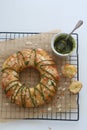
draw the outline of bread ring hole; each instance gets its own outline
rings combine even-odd
[[[40,81],[40,74],[38,70],[34,68],[30,68],[32,67],[24,69],[21,73],[20,71],[20,82],[28,87],[35,87]]]

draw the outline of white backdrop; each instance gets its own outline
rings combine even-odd
[[[50,127],[53,130],[81,130],[87,128],[87,100],[86,102],[87,96],[87,78],[86,80],[87,74],[87,63],[86,59],[87,51],[87,13],[87,0],[71,0],[73,1],[67,0],[0,0],[0,32],[4,32],[11,31],[16,32],[14,31],[21,32],[43,32],[51,30],[60,29],[64,32],[65,32],[69,33],[72,29],[78,20],[81,19],[84,21],[84,25],[76,31],[79,35],[79,56],[80,76],[80,80],[81,80],[83,84],[83,88],[80,93],[80,120],[76,122],[60,121],[41,121],[33,120],[9,122],[5,123],[0,123],[0,130],[20,130],[18,129],[25,130],[30,130],[28,129],[35,130],[49,130]]]

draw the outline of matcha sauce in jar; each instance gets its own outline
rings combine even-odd
[[[73,36],[69,36],[69,37],[66,41],[67,34],[62,34],[64,35],[61,35],[55,39],[54,46],[55,50],[60,53],[63,54],[71,53],[75,47],[75,43],[74,45],[75,42],[73,38],[71,37]]]

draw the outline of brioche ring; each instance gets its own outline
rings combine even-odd
[[[10,99],[11,103],[14,103],[18,105],[18,106],[29,107],[36,107],[42,105],[46,103],[50,103],[48,102],[51,101],[56,92],[57,86],[57,82],[59,78],[59,76],[57,70],[56,65],[52,58],[49,56],[47,52],[42,49],[25,49],[27,50],[20,51],[10,56],[4,63],[2,67],[2,86],[5,92],[7,97]],[[41,76],[40,82],[34,87],[28,87],[22,84],[19,79],[19,74],[23,69],[33,67],[39,71]]]

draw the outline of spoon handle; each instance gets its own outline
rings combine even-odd
[[[66,41],[72,33],[84,23],[83,22],[82,20],[79,20],[74,28],[71,32],[71,33],[68,33],[70,34],[66,37]]]
[[[81,20],[79,20],[74,28],[70,34],[72,33],[83,24],[83,21]]]

